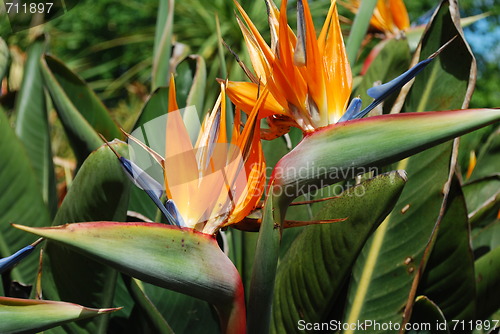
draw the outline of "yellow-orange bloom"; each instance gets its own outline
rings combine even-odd
[[[373,15],[370,21],[371,26],[387,35],[395,35],[400,31],[404,31],[408,29],[410,25],[409,17],[403,0],[378,0],[376,7],[375,7]],[[344,6],[356,13],[360,5],[360,0],[351,0],[346,3],[343,2]]]
[[[316,33],[307,0],[298,1],[297,36],[288,25],[286,9],[287,1],[283,0],[279,10],[271,0],[267,0],[271,37],[271,44],[267,44],[241,6],[235,2],[242,19],[237,18],[247,46],[255,74],[248,73],[252,82],[229,82],[227,89],[228,96],[236,106],[249,114],[261,93],[269,91],[259,114],[259,118],[271,116],[270,123],[277,129],[286,130],[289,125],[297,126],[307,133],[336,122],[341,118],[346,109],[351,91],[352,77],[339,24],[335,1],[332,2],[322,29],[318,37]]]
[[[172,78],[170,85],[168,112],[166,126],[165,156],[161,156],[131,136],[129,137],[147,150],[163,168],[165,191],[168,200],[166,207],[178,226],[193,228],[207,234],[213,234],[222,227],[239,222],[255,208],[263,193],[265,182],[265,163],[260,140],[260,127],[257,116],[259,109],[266,94],[262,96],[251,111],[242,130],[239,119],[236,119],[232,137],[229,141],[226,134],[226,105],[225,84],[221,84],[221,93],[212,111],[204,120],[196,142],[192,143],[176,101],[175,85]]]

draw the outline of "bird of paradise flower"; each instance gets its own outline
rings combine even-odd
[[[271,140],[288,132],[291,126],[299,127],[306,135],[318,129],[336,123],[361,118],[391,94],[409,81],[437,56],[442,48],[428,58],[390,82],[370,89],[368,93],[374,100],[367,108],[361,110],[361,99],[355,98],[349,103],[352,86],[352,75],[341,32],[336,5],[336,1],[332,1],[325,21],[320,33],[317,37],[307,0],[297,0],[297,36],[287,23],[287,0],[282,1],[280,10],[271,0],[266,0],[268,10],[272,44],[268,45],[239,3],[234,2],[242,18],[237,19],[245,40],[255,74],[250,71],[240,60],[240,63],[251,82],[240,82],[228,81],[227,93],[232,102],[245,112],[250,113],[257,100],[261,90],[270,92],[263,104],[259,113],[259,118],[267,118],[269,129],[262,129],[262,138]]]
[[[164,176],[164,187],[146,173],[129,159],[119,156],[122,165],[127,173],[139,187],[145,190],[171,224],[196,230],[211,235],[216,233],[220,228],[239,222],[255,208],[263,193],[265,182],[265,163],[261,146],[257,113],[267,94],[263,94],[254,107],[242,129],[240,118],[236,117],[232,138],[228,139],[226,133],[226,108],[225,85],[221,83],[221,92],[212,110],[204,120],[196,142],[193,146],[179,110],[176,99],[175,84],[173,78],[170,83],[168,111],[166,124],[165,155],[162,156],[131,135],[127,134],[128,138],[138,144],[150,154],[162,168]],[[166,195],[166,204],[161,200]]]

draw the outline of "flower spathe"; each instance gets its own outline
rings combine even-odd
[[[166,211],[176,225],[191,228],[210,235],[215,233],[222,227],[239,222],[255,208],[263,193],[265,182],[265,164],[260,139],[260,130],[257,114],[265,93],[251,112],[243,128],[240,125],[240,120],[236,117],[232,138],[228,140],[226,133],[225,83],[221,84],[221,92],[211,113],[207,115],[203,122],[196,143],[192,143],[176,101],[175,85],[172,78],[170,84],[168,113],[166,122],[165,151],[164,158],[141,143],[161,166],[164,174],[165,193],[168,200],[165,205]],[[138,141],[134,137],[130,136],[131,140]]]
[[[276,122],[299,127],[305,133],[312,132],[319,128],[335,123],[341,118],[347,107],[352,85],[352,76],[341,33],[335,1],[332,2],[322,29],[318,37],[316,33],[307,0],[299,0],[297,4],[297,36],[288,25],[286,9],[287,1],[282,1],[280,10],[271,1],[267,0],[271,38],[271,45],[267,44],[241,6],[235,2],[242,19],[237,18],[247,46],[255,75],[251,76],[252,83],[228,82],[227,94],[235,105],[249,114],[256,102],[259,91],[267,90],[269,93],[259,113],[259,118],[269,117],[271,128]],[[276,136],[283,134],[278,132]]]

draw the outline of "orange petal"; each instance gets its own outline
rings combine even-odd
[[[299,0],[298,4],[303,3],[303,16],[305,23],[306,64],[307,72],[308,93],[315,103],[309,103],[309,113],[314,123],[318,123],[324,125],[328,125],[328,108],[324,75],[324,66],[322,56],[322,50],[319,49],[314,25],[307,0]]]
[[[249,115],[256,104],[257,99],[259,92],[259,86],[253,83],[228,81],[226,90],[229,97],[235,105]],[[268,94],[259,112],[258,117],[260,119],[268,117],[275,114],[286,114],[284,107],[275,99],[273,95]],[[260,90],[262,91],[262,85]]]
[[[274,55],[269,47],[247,14],[241,6],[236,0],[234,0],[234,2],[240,14],[247,25],[253,36],[255,40],[258,44],[260,49],[261,49],[263,54],[269,63],[274,59]]]
[[[337,12],[336,4],[332,3],[324,26],[320,38],[320,45],[324,45],[323,58],[325,69],[326,88],[328,101],[329,124],[335,123],[343,114],[347,106],[348,100],[351,93],[352,81],[352,74],[345,49]]]
[[[398,28],[400,30],[405,30],[410,27],[410,23],[408,13],[404,3],[403,0],[390,0],[390,8],[393,20],[395,24]]]
[[[179,109],[176,99],[176,92],[174,76],[172,73],[170,80],[169,87],[169,95],[168,108],[168,112],[170,112],[175,111]]]

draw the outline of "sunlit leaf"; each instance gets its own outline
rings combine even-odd
[[[116,308],[100,309],[93,309],[70,303],[39,300],[34,300],[0,297],[0,316],[2,320],[0,322],[0,332],[5,334],[24,333],[37,333],[59,325],[78,320],[86,319],[116,311]]]

